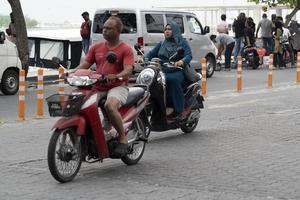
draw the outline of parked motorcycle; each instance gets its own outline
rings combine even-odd
[[[243,58],[244,58],[247,65],[247,66],[252,68],[253,69],[257,69],[259,67],[260,63],[260,59],[255,46],[247,45],[245,45],[243,49]]]
[[[294,55],[293,50],[290,43],[290,38],[284,35],[284,36],[281,37],[281,41],[283,49],[283,61],[285,66],[287,66],[287,64],[292,63],[290,64],[294,64],[295,58],[295,53]],[[293,33],[290,37],[296,36],[295,35],[296,33]]]
[[[147,113],[147,117],[142,120],[146,122],[147,130],[147,137],[150,133],[150,131],[164,131],[172,129],[176,129],[180,128],[184,133],[190,133],[194,131],[199,121],[200,117],[200,109],[204,107],[203,104],[204,99],[200,94],[201,87],[198,81],[189,85],[184,85],[184,93],[185,101],[184,112],[183,110],[182,115],[179,119],[176,117],[172,117],[172,108],[167,108],[166,101],[166,85],[165,74],[161,71],[162,67],[173,68],[173,70],[182,70],[182,68],[175,68],[172,59],[179,60],[178,58],[183,54],[183,49],[179,49],[174,55],[170,57],[170,62],[162,65],[159,63],[161,62],[159,58],[154,58],[149,62],[145,62],[144,65],[145,69],[141,71],[137,78],[136,82],[139,84],[143,84],[148,85],[150,93],[150,99],[146,109]],[[135,46],[136,51],[142,53],[138,45]]]
[[[102,112],[106,98],[100,95],[101,91],[93,89],[93,84],[107,84],[106,78],[90,70],[77,70],[74,74],[70,74],[67,78],[68,85],[76,87],[70,94],[54,94],[46,99],[48,104],[50,116],[54,117],[61,116],[61,118],[57,121],[53,127],[54,130],[48,146],[48,167],[53,177],[58,181],[64,183],[72,180],[76,175],[80,168],[82,161],[90,163],[101,161],[106,158],[117,158],[122,160],[125,164],[130,165],[136,164],[142,157],[145,149],[145,143],[147,142],[145,125],[143,120],[144,109],[148,102],[150,94],[146,85],[135,85],[129,88],[129,93],[126,104],[119,109],[122,118],[128,141],[128,154],[124,156],[120,157],[113,152],[118,142],[118,134],[114,128],[108,130],[104,130],[101,123],[102,116]]]

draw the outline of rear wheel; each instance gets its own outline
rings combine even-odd
[[[181,128],[181,130],[185,133],[189,133],[193,132],[196,128],[198,124],[198,122],[200,118],[200,111],[198,110],[193,110],[188,118],[189,119],[185,122],[187,123],[182,124],[180,128]]]
[[[253,69],[257,69],[259,66],[259,57],[258,59],[254,58],[253,57],[250,61],[249,59],[249,66]]]
[[[10,70],[12,69],[5,71],[2,77],[1,84],[1,91],[6,95],[12,95],[16,94],[19,88],[19,84],[18,73],[14,70]]]
[[[79,170],[82,162],[82,148],[80,140],[80,136],[76,135],[76,134],[73,128],[66,128],[68,129],[57,130],[54,132],[50,140],[48,148],[48,166],[51,173],[54,178],[58,181],[62,183],[71,181],[75,177]]]
[[[146,128],[141,118],[139,116],[133,123],[127,135],[129,148],[129,153],[125,156],[120,159],[125,163],[125,164],[130,165],[136,164],[142,157],[145,149],[146,142],[138,139],[141,138],[146,138]]]

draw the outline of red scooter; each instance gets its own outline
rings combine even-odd
[[[129,88],[129,93],[126,104],[119,109],[122,118],[128,141],[128,153],[124,156],[120,157],[113,152],[118,142],[118,134],[114,128],[108,130],[104,130],[101,123],[102,112],[106,98],[100,95],[101,91],[93,89],[93,84],[107,84],[106,78],[90,70],[77,70],[75,73],[68,76],[67,81],[69,85],[77,87],[69,94],[54,94],[46,99],[48,104],[50,116],[54,117],[58,116],[62,116],[53,127],[54,131],[50,140],[48,148],[48,163],[49,169],[53,177],[58,181],[64,183],[72,180],[76,175],[80,168],[82,161],[90,163],[101,161],[106,158],[118,158],[128,165],[136,164],[143,155],[146,141],[147,142],[145,125],[142,119],[145,114],[144,108],[148,102],[150,94],[146,85],[134,85]]]

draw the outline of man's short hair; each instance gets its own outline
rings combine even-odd
[[[110,20],[114,20],[116,23],[116,27],[118,32],[121,33],[123,28],[123,24],[120,18],[116,16],[111,16],[107,19]]]
[[[87,16],[89,16],[89,13],[86,11],[81,14],[82,17]]]
[[[262,18],[267,18],[267,14],[265,12],[262,16]]]
[[[221,20],[225,21],[226,19],[226,15],[224,14],[221,15]]]

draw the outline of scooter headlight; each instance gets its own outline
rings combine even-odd
[[[153,69],[149,68],[146,68],[148,69],[143,69],[145,70],[141,71],[137,78],[136,83],[140,84],[144,84],[150,86],[152,84],[154,76],[155,76],[155,71]]]

